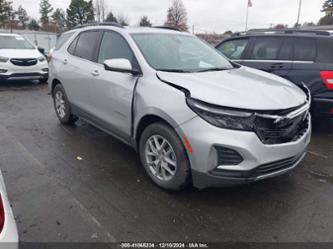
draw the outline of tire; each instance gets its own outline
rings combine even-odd
[[[188,186],[190,182],[190,164],[183,144],[173,129],[167,125],[160,123],[155,123],[148,126],[143,132],[140,138],[139,145],[139,152],[141,161],[148,175],[157,186],[166,190],[177,191],[181,190]],[[157,147],[161,147],[158,152]],[[157,139],[158,146],[156,146],[156,141]]]
[[[54,108],[57,116],[60,122],[65,125],[72,125],[79,119],[71,113],[70,106],[66,93],[62,85],[61,84],[57,84],[54,89],[52,93],[54,105]]]

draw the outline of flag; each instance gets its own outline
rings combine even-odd
[[[248,7],[252,7],[253,5],[251,0],[248,0]],[[333,1],[333,0],[332,0],[332,1]]]

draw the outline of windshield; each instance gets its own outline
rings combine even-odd
[[[154,69],[162,71],[187,72],[200,72],[214,70],[224,70],[233,68],[229,61],[213,48],[199,39],[191,36],[180,34],[133,34],[132,36],[147,61]]]
[[[0,49],[34,49],[34,47],[26,40],[22,37],[18,36],[0,36]]]

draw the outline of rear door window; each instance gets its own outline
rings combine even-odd
[[[217,49],[221,52],[227,57],[234,60],[241,59],[244,52],[249,41],[249,39],[247,38],[245,39],[239,39],[227,41],[218,46]]]
[[[317,61],[321,63],[333,63],[333,39],[331,38],[322,38],[317,40],[318,48],[318,52]]]
[[[68,48],[68,52],[72,55],[76,54],[75,53],[76,45],[79,38],[79,36],[75,38],[72,42]]]
[[[285,38],[279,52],[277,60],[283,60],[288,61],[292,59],[292,52],[293,38]]]
[[[284,39],[285,38],[279,37],[258,37],[260,38],[256,38],[253,46],[252,51],[250,58],[253,60],[277,60],[281,46],[283,45]]]
[[[294,47],[294,61],[313,61],[316,59],[317,51],[316,43],[314,39],[308,38],[295,38]]]
[[[75,51],[75,56],[88,60],[93,61],[95,56],[96,46],[98,42],[99,38],[99,30],[95,30],[93,31],[86,31],[81,33],[78,40]]]

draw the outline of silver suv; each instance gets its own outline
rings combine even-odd
[[[302,89],[280,77],[233,63],[209,45],[189,34],[163,28],[124,28],[117,25],[99,25],[81,27],[63,34],[61,42],[53,52],[50,67],[49,86],[53,96],[56,113],[62,124],[72,124],[79,118],[101,129],[133,147],[139,152],[142,163],[149,177],[160,187],[170,190],[180,190],[191,182],[198,188],[232,185],[255,181],[279,175],[293,169],[304,157],[306,148],[310,140],[311,126],[309,111],[310,97],[306,88]]]

